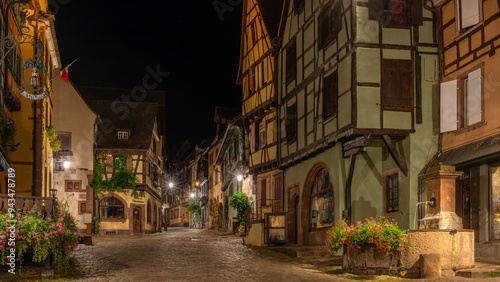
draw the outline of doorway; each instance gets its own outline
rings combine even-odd
[[[298,228],[300,220],[299,217],[300,213],[299,212],[299,198],[298,196],[294,196],[291,200],[289,205],[288,206],[288,228],[287,232],[289,237],[288,240],[288,244],[297,244],[298,232]]]
[[[457,213],[462,219],[463,229],[471,229],[472,212],[471,211],[471,197],[470,178],[466,178],[468,179],[463,179],[459,181],[459,185],[457,193]]]
[[[141,215],[142,215],[141,208],[139,207],[134,207],[133,212],[133,230],[134,234],[138,233],[142,233],[141,226],[142,228]]]

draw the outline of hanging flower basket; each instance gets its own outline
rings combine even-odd
[[[61,142],[58,138],[58,134],[56,129],[51,126],[50,126],[46,128],[46,132],[48,136],[51,148],[53,151],[57,152],[60,150],[61,146]]]

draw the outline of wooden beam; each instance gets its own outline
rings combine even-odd
[[[392,142],[391,137],[388,135],[383,135],[382,138],[387,147],[388,148],[391,155],[395,161],[398,166],[405,176],[408,176],[408,169],[405,161],[398,153]]]
[[[353,176],[354,172],[356,157],[356,155],[351,155],[350,158],[350,163],[346,184],[345,205],[346,208],[343,215],[344,219],[349,223],[351,223],[351,189]]]

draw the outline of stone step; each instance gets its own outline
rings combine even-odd
[[[455,275],[459,277],[472,278],[491,278],[495,277],[496,278],[500,278],[500,270],[492,270],[494,269],[489,270],[483,269],[485,270],[475,269],[467,269],[465,270],[460,270],[455,273]]]

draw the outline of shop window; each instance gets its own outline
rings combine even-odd
[[[500,240],[500,166],[494,166],[490,168],[491,174],[491,184],[490,217],[491,215],[490,224],[491,224],[490,229],[491,234],[490,235],[490,240]]]
[[[440,94],[441,102],[441,111],[440,115],[441,121],[441,133],[445,132],[452,131],[472,125],[476,124],[484,120],[482,110],[484,101],[483,100],[484,93],[482,83],[483,85],[482,65],[475,68],[471,71],[458,76],[456,80],[441,83],[441,89]]]
[[[413,110],[413,77],[412,73],[413,65],[411,60],[401,60],[385,59],[382,63],[383,70],[382,85],[382,105],[384,109],[407,110]]]
[[[65,180],[65,191],[68,192],[79,192],[81,191],[82,181],[80,180]]]
[[[340,5],[340,1],[336,0],[333,0],[324,7],[319,16],[319,47],[320,49],[328,45],[334,41],[337,37],[338,32],[341,30],[342,26]]]
[[[336,71],[324,79],[323,102],[323,119],[326,119],[330,117],[336,116],[338,109],[338,72]]]
[[[399,192],[400,188],[399,173],[400,172],[396,169],[389,171],[384,173],[384,195],[385,193],[384,202],[384,212],[387,214],[399,212]]]
[[[124,218],[124,205],[121,201],[114,197],[107,197],[102,200],[100,204],[100,217],[103,218]]]
[[[482,21],[482,0],[455,0],[456,8],[455,10],[456,14],[456,22],[457,36],[465,32],[474,26]]]
[[[334,221],[334,197],[333,184],[330,176],[328,171],[322,170],[316,178],[311,194],[311,208],[310,212],[311,220],[311,229],[317,229],[326,227],[330,227]]]

